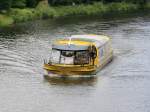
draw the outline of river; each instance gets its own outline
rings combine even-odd
[[[0,30],[0,112],[149,112],[150,110],[150,39],[150,16],[134,16],[136,17],[124,18],[125,19],[119,18],[102,19],[96,18],[66,18],[54,20],[40,20],[33,22],[29,22],[18,24],[14,26]],[[49,80],[43,77],[44,73],[43,67],[43,60],[49,56],[51,41],[56,38],[73,35],[74,34],[88,34],[99,34],[104,33],[112,37],[112,43],[114,51],[114,60],[97,74],[97,77],[88,80],[82,79],[69,81],[64,79],[59,81]]]

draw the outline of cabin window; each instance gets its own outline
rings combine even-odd
[[[88,64],[89,62],[89,55],[88,51],[79,51],[75,52],[75,58],[74,63],[75,65],[79,65]]]
[[[66,57],[71,57],[75,54],[74,53],[73,51],[62,51],[61,54],[62,55]]]
[[[74,64],[74,52],[72,51],[61,51],[60,62],[60,64]]]
[[[89,64],[89,55],[88,51],[65,51],[57,50],[53,49],[52,51],[51,58],[52,59],[50,59],[52,63],[61,64],[68,64],[75,65],[73,64],[77,65],[80,65]]]

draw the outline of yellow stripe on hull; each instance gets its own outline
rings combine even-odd
[[[96,67],[90,66],[73,66],[69,67],[63,66],[52,65],[44,64],[44,69],[47,70],[48,74],[52,73],[52,74],[67,75],[67,76],[72,75],[86,75],[94,73],[96,71]]]

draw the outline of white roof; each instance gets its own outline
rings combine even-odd
[[[94,42],[97,47],[100,47],[106,43],[110,40],[108,36],[102,35],[96,35],[90,34],[88,35],[73,35],[72,34],[71,39],[81,39],[90,40],[88,41]]]

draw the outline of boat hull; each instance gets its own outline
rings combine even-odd
[[[96,67],[92,66],[73,66],[69,67],[65,66],[52,65],[44,64],[44,68],[46,71],[46,75],[53,76],[51,75],[55,76],[53,75],[57,76],[55,75],[60,76],[72,76],[83,75],[81,76],[90,75],[94,75],[94,74],[96,71]]]
[[[99,71],[106,65],[110,62],[112,61],[113,57],[112,52],[110,56],[109,54],[109,58],[108,56],[105,61],[99,65],[89,66],[75,66],[71,65],[73,66],[63,65],[54,65],[44,64],[44,68],[46,72],[45,75],[51,76],[54,77],[52,76],[56,77],[54,76],[59,77],[65,77],[63,76],[67,77],[65,76],[72,77],[88,77],[95,76],[98,71]]]

